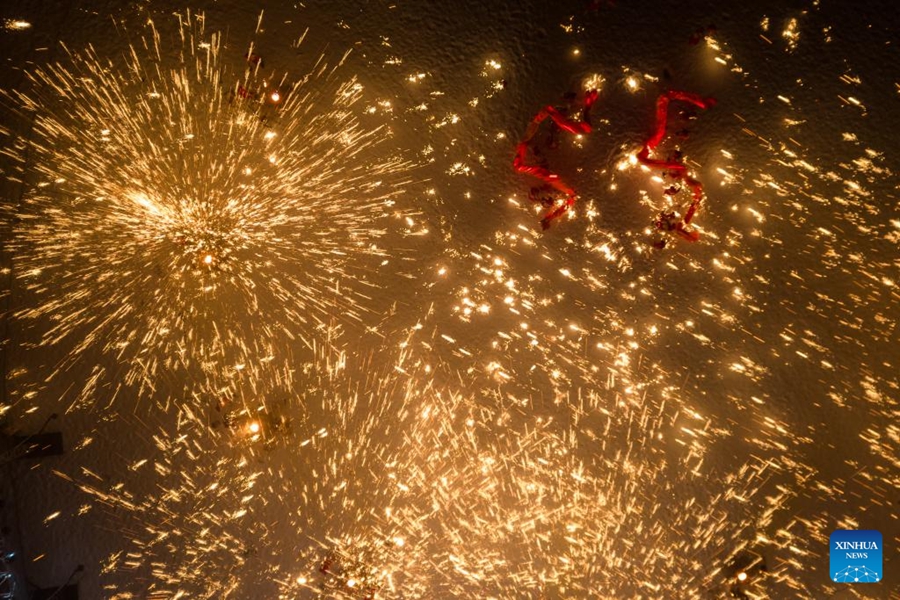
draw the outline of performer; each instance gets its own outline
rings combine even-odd
[[[549,105],[541,109],[530,122],[523,138],[517,145],[513,166],[517,172],[533,176],[545,182],[540,188],[533,188],[529,197],[534,201],[539,201],[546,206],[555,204],[555,198],[548,203],[546,193],[555,190],[561,193],[565,198],[563,205],[549,211],[541,220],[542,228],[547,230],[553,220],[565,213],[575,203],[576,193],[558,175],[545,166],[526,163],[527,154],[542,123],[548,118],[560,129],[576,135],[589,133],[593,130],[590,119],[590,112],[599,95],[598,90],[589,90],[585,96],[580,121],[572,120],[561,110]]]
[[[655,223],[658,230],[666,232],[673,232],[683,239],[693,242],[699,240],[699,233],[688,228],[703,199],[703,187],[701,183],[689,175],[680,152],[676,150],[672,156],[664,160],[650,158],[650,153],[658,147],[666,133],[669,105],[672,100],[685,102],[702,109],[708,109],[715,105],[714,98],[703,98],[696,94],[680,91],[670,90],[658,96],[656,112],[656,129],[636,157],[640,163],[651,168],[662,170],[673,179],[683,181],[691,190],[692,200],[683,218],[679,219],[674,212],[662,212]],[[673,186],[664,192],[668,195],[673,195],[681,189]]]

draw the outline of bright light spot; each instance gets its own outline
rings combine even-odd
[[[139,192],[137,193],[132,193],[129,195],[130,199],[148,210],[155,215],[160,213],[159,209],[153,201],[144,194]]]
[[[792,51],[796,49],[799,40],[800,34],[798,30],[798,23],[797,19],[793,18],[788,21],[788,22],[786,27],[782,33],[782,37],[785,39],[789,49]]]
[[[31,24],[28,22],[20,20],[5,20],[4,23],[5,28],[9,30],[22,30],[30,28]]]
[[[583,82],[583,90],[598,90],[602,89],[605,79],[602,75],[598,74],[592,74],[585,78]]]
[[[212,263],[213,261],[213,256],[208,254],[204,256],[203,261],[204,263],[208,265]]]
[[[260,426],[259,422],[254,421],[250,423],[249,423],[247,428],[250,433],[255,434],[259,432],[261,427]]]
[[[740,572],[739,574],[738,572],[737,579],[740,581],[745,581],[747,578],[747,574],[744,572]]]
[[[270,98],[273,103],[277,103],[280,102],[281,98],[280,94],[278,91],[274,91],[270,94]]]

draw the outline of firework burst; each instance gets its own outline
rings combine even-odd
[[[460,374],[440,359],[441,336],[427,323],[413,327],[398,347],[384,346],[376,353],[336,353],[331,346],[319,347],[315,362],[294,365],[306,384],[301,396],[290,372],[261,363],[205,384],[198,397],[175,406],[176,421],[156,413],[144,421],[121,415],[136,431],[136,442],[124,451],[129,471],[115,480],[89,472],[64,476],[92,498],[89,510],[104,512],[108,526],[132,532],[125,547],[117,546],[105,559],[104,576],[114,597],[241,597],[255,592],[272,598],[514,597],[518,595],[667,598],[680,592],[696,597],[720,587],[724,566],[774,544],[756,537],[780,517],[792,493],[770,480],[803,482],[812,471],[764,447],[737,467],[710,466],[709,458],[732,437],[662,379],[656,367],[619,369],[644,394],[624,398],[586,376],[587,388],[571,388],[546,401],[528,398],[518,383],[498,384],[495,372],[468,371],[465,392],[459,389]],[[81,461],[108,452],[109,424],[97,423],[90,437],[98,441],[75,449]]]
[[[131,468],[122,486],[98,476],[87,479],[58,472],[97,502],[91,504],[124,530],[140,523],[129,552],[112,551],[106,558],[104,572],[110,577],[129,572],[129,584],[106,587],[117,598],[129,598],[133,592],[155,598],[189,597],[222,598],[256,593],[264,597],[302,597],[313,590],[327,589],[344,598],[388,585],[387,575],[394,573],[402,546],[400,525],[389,518],[397,497],[403,493],[403,481],[384,474],[386,466],[402,465],[402,474],[412,467],[402,455],[410,442],[404,431],[419,435],[414,426],[421,419],[417,407],[435,394],[427,365],[419,350],[411,354],[409,347],[421,348],[416,327],[409,332],[401,349],[382,347],[379,353],[356,356],[335,350],[333,345],[317,345],[313,361],[294,364],[305,384],[302,395],[297,392],[291,371],[265,363],[207,382],[187,401],[174,404],[171,414],[158,410],[144,418],[120,415],[135,430],[135,443],[125,449]],[[83,457],[106,450],[107,426],[99,422],[92,426],[91,443],[81,443],[74,451]],[[392,356],[388,370],[374,365],[377,356]],[[244,575],[251,572],[261,577],[248,587]]]
[[[410,219],[394,204],[409,179],[410,164],[377,146],[387,132],[380,126],[366,127],[357,115],[364,88],[354,80],[341,80],[335,72],[346,57],[331,66],[323,56],[301,80],[263,75],[261,62],[251,53],[244,74],[230,70],[220,34],[205,34],[202,19],[186,15],[173,44],[166,44],[151,22],[149,33],[119,61],[102,58],[92,49],[67,53],[66,63],[38,69],[30,76],[34,88],[13,98],[26,111],[34,114],[33,140],[19,158],[31,162],[38,182],[15,209],[15,272],[34,300],[16,315],[40,331],[37,346],[67,348],[60,370],[98,352],[125,366],[125,381],[149,383],[164,369],[271,355],[277,339],[308,341],[331,324],[363,321],[368,290],[375,285],[367,278],[390,254],[383,244],[395,218],[406,228]],[[109,363],[100,360],[84,393],[100,380]]]

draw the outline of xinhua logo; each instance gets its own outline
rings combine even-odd
[[[830,537],[830,572],[832,581],[840,583],[872,583],[881,581],[883,576],[882,565],[882,536],[880,532],[873,530],[835,530]]]

